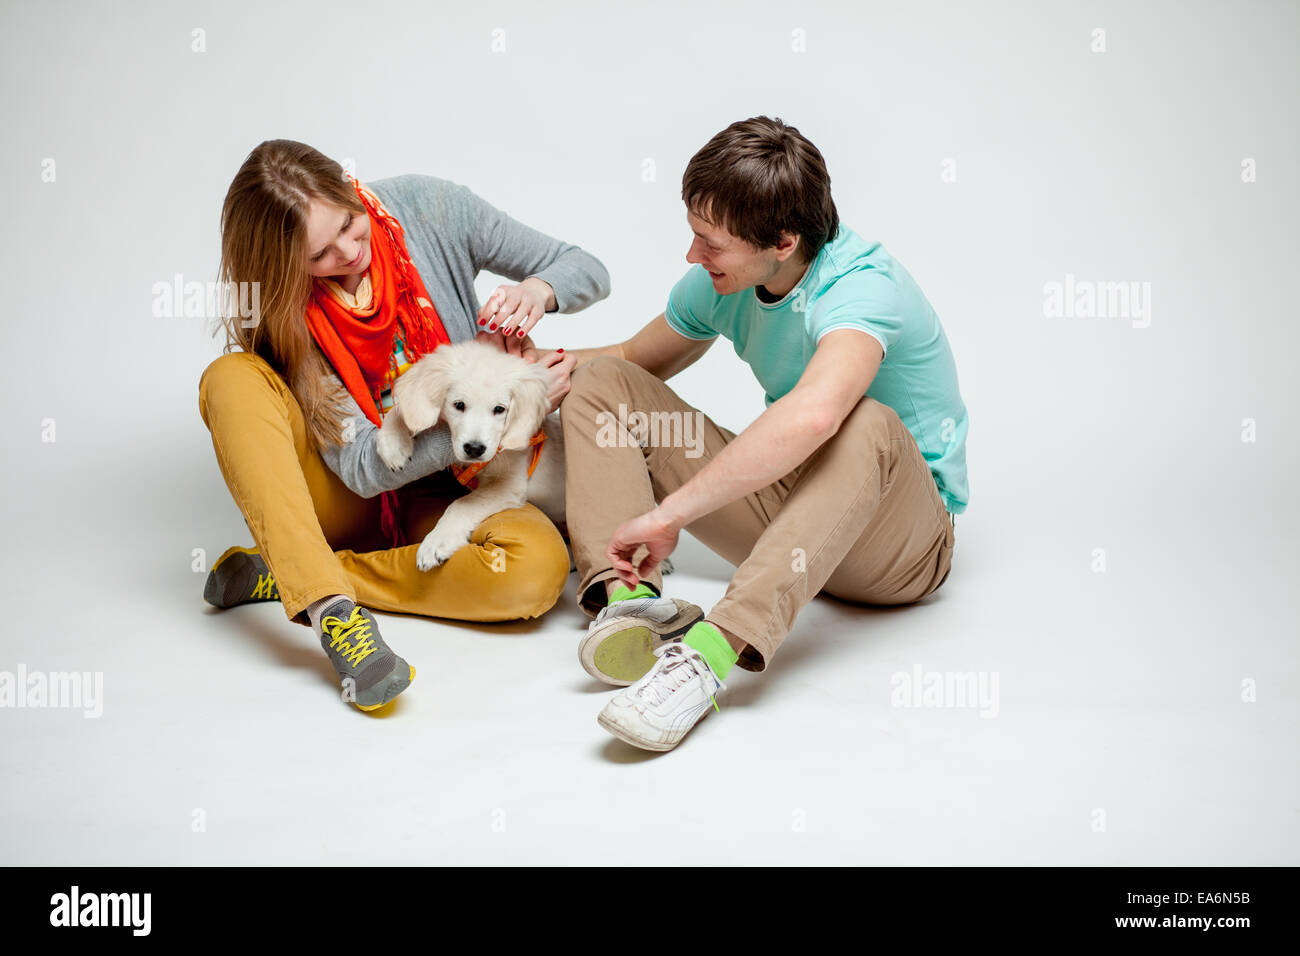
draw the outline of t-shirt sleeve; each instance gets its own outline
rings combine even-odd
[[[707,272],[702,266],[695,265],[677,282],[671,291],[665,311],[665,318],[670,327],[686,338],[698,340],[714,338],[720,334],[709,322],[718,298]]]
[[[815,342],[831,331],[846,328],[859,329],[877,339],[886,355],[902,334],[903,312],[900,292],[892,277],[880,270],[862,270],[839,278],[813,305],[806,320],[808,332]]]

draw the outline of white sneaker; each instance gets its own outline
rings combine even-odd
[[[601,727],[628,744],[651,751],[667,751],[673,749],[690,730],[716,705],[714,698],[725,686],[715,675],[703,657],[696,649],[679,641],[663,645],[654,651],[658,660],[644,677],[615,696],[597,717]]]
[[[606,605],[590,623],[578,650],[580,662],[586,672],[596,679],[617,686],[627,686],[641,678],[654,666],[657,650],[666,643],[677,641],[697,622],[704,619],[704,611],[698,606],[685,600],[660,596],[629,599]]]

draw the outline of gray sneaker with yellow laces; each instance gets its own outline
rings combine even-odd
[[[415,669],[392,651],[379,635],[377,623],[371,612],[343,597],[320,612],[319,628],[321,645],[338,673],[343,690],[343,698],[365,712],[374,710],[390,702],[409,686],[415,675]]]
[[[265,561],[256,549],[235,546],[228,549],[217,559],[210,571],[205,584],[203,599],[211,605],[220,608],[227,608],[247,603],[280,600],[277,584]]]

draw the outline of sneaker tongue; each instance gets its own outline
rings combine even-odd
[[[341,599],[325,609],[321,613],[322,622],[326,616],[332,616],[339,617],[346,620],[351,616],[351,610],[354,605],[353,602],[347,599]]]
[[[642,688],[642,693],[650,695],[656,704],[661,703],[669,694],[688,683],[698,675],[695,669],[691,665],[687,654],[682,652],[679,644],[668,645],[660,656],[661,662],[659,671],[655,678]]]

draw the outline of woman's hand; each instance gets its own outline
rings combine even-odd
[[[486,342],[510,354],[518,355],[526,361],[539,364],[547,371],[550,382],[548,393],[550,404],[548,414],[557,410],[570,388],[570,376],[577,363],[576,358],[559,350],[538,352],[530,336],[520,339],[515,336],[503,337],[499,334],[482,331],[475,336],[476,340]]]
[[[570,389],[570,376],[577,363],[575,357],[565,354],[561,349],[538,354],[534,351],[535,359],[530,359],[547,370],[551,383],[547,393],[550,403],[548,414],[557,410]]]
[[[521,339],[528,335],[545,313],[557,308],[553,289],[548,283],[536,277],[530,277],[516,285],[504,285],[497,287],[480,309],[477,316],[479,326],[490,332],[500,332],[504,337]]]
[[[513,335],[504,337],[498,333],[480,331],[475,335],[475,340],[489,344],[511,355],[516,355],[530,362],[538,361],[536,347],[529,336],[519,337]]]

